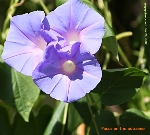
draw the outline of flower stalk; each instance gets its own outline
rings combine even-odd
[[[63,126],[62,128],[61,135],[65,134],[64,133],[64,131],[67,119],[67,116],[69,103],[66,103],[64,111],[63,121],[62,125],[63,123],[62,127]]]
[[[86,98],[89,110],[91,114],[93,123],[94,123],[95,129],[97,133],[97,135],[100,135],[99,132],[97,125],[95,120],[94,115],[90,106],[88,95],[86,95]]]

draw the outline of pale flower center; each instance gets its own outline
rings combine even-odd
[[[72,43],[76,42],[80,41],[80,38],[78,33],[76,32],[70,32],[68,36],[68,39],[67,39],[70,44],[74,44]]]
[[[64,62],[62,68],[63,66],[63,70],[68,73],[70,73],[74,71],[75,70],[75,66],[74,62],[70,61],[72,60],[67,60],[69,61]]]
[[[40,36],[39,36],[37,41],[37,45],[43,52],[45,50],[47,42],[46,44],[46,41]]]

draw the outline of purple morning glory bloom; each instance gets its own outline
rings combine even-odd
[[[71,48],[69,52],[64,52],[65,48],[68,48],[66,49],[67,51],[69,46],[64,47],[63,50],[56,50],[56,48],[52,45],[50,45],[46,48],[44,58],[42,62],[36,67],[32,74],[33,80],[38,87],[47,94],[50,94],[50,96],[58,100],[60,100],[66,102],[72,102],[77,100],[83,97],[87,93],[88,93],[96,87],[96,86],[100,81],[102,76],[102,72],[99,64],[93,55],[86,51],[83,47],[80,42],[76,42],[69,48]]]
[[[66,3],[60,6],[53,11],[49,13],[46,17],[50,25],[50,31],[45,31],[45,35],[47,36],[48,35],[51,37],[55,35],[56,36],[68,42],[68,44],[71,44],[77,42],[81,42],[83,47],[92,54],[94,54],[99,50],[105,30],[104,29],[104,21],[103,17],[91,8],[84,4],[79,0],[68,0]],[[44,39],[48,42],[49,42],[48,39]]]
[[[42,11],[35,11],[28,14],[28,13],[21,15],[14,16],[11,20],[10,27],[10,29],[7,36],[6,41],[4,45],[4,50],[2,56],[3,60],[12,67],[18,71],[26,75],[32,75],[32,73],[36,66],[38,65],[42,58],[43,52],[45,49],[47,44],[40,34],[40,30],[45,26],[42,24],[42,20],[46,25],[46,21],[44,20],[45,16],[44,12]],[[48,31],[48,24],[47,27],[42,29],[47,29]]]
[[[100,81],[102,76],[102,72],[99,64],[93,55],[99,50],[105,30],[104,29],[104,18],[95,11],[84,4],[78,0],[69,0],[64,4],[62,5],[45,17],[44,12],[40,11],[36,11],[26,14],[16,16],[11,19],[10,29],[7,36],[2,57],[5,62],[18,71],[26,75],[32,75],[33,80],[38,87],[46,93],[51,95],[54,98],[66,102],[72,102],[77,100],[83,97],[87,93],[94,89]]]

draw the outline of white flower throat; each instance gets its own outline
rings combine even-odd
[[[70,60],[64,62],[62,68],[63,66],[63,70],[67,73],[70,73],[74,71],[75,70],[75,66],[74,62],[73,62]]]
[[[72,44],[76,42],[80,41],[80,38],[78,33],[74,31],[70,32],[67,39],[70,44]]]

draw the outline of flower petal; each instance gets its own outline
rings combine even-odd
[[[104,24],[104,20],[103,22],[98,22],[94,24],[87,27],[80,32],[80,39],[83,44],[84,47],[88,48],[88,50],[89,50],[91,54],[95,54],[100,48],[102,41],[103,36],[105,32],[104,27],[105,26],[101,24]]]
[[[74,44],[71,49],[74,49],[71,51],[76,51],[74,52],[75,54],[69,59],[73,59],[73,61],[72,61],[75,65],[75,69],[70,73],[69,74],[64,72],[62,66],[62,61],[66,61],[68,59],[65,57],[60,57],[59,54],[61,52],[57,52],[57,51],[54,47],[49,45],[46,49],[44,59],[44,61],[39,64],[37,68],[34,70],[33,75],[33,79],[37,86],[39,86],[42,90],[48,94],[50,94],[53,98],[66,102],[72,102],[77,100],[83,97],[87,93],[88,93],[96,87],[96,86],[100,81],[102,76],[102,72],[100,66],[98,62],[93,55],[88,52],[79,44]],[[79,42],[78,42],[76,43],[81,43]]]
[[[43,50],[44,50],[46,46],[46,42],[44,40],[39,34],[40,29],[41,29],[42,20],[44,17],[44,12],[40,11],[36,11],[29,14],[25,14],[16,16],[12,18],[10,26],[10,29],[6,39],[6,41],[4,45],[4,50],[2,56],[2,57],[7,64],[8,64],[18,71],[26,75],[32,75],[32,72],[39,62],[41,61],[42,57]]]
[[[67,102],[70,103],[68,102],[73,102],[77,100],[78,100],[86,95],[86,93],[83,89],[79,84],[78,81],[80,80],[74,80],[76,81],[72,81],[70,85],[68,96],[68,98]]]
[[[88,52],[89,50],[91,54],[95,54],[99,49],[101,45],[102,39],[103,36],[105,31],[104,28],[104,19],[101,15],[78,0],[71,0],[73,6],[72,11],[72,15],[75,23],[75,27],[77,31],[80,31],[80,42],[82,42],[84,46],[87,50]]]
[[[43,50],[42,52],[40,49],[36,48],[25,47],[23,46],[27,46],[23,44],[23,45],[11,42],[5,42],[4,51],[2,55],[2,57],[6,63],[10,65],[10,66],[14,68],[18,71],[26,75],[30,75],[31,77],[32,73],[32,72],[37,65],[42,59]],[[17,51],[18,49],[18,53]]]
[[[100,82],[102,75],[102,73],[100,65],[96,59],[94,55],[93,55],[88,52],[86,52],[86,49],[85,51],[82,45],[79,50],[77,52],[74,57],[75,57],[74,60],[75,63],[80,70],[83,70],[83,74],[85,72],[99,79]]]
[[[58,57],[55,48],[54,50],[54,46],[48,46],[45,51],[44,61],[41,62],[35,69],[32,74],[33,81],[34,81],[37,86],[45,92],[45,93],[50,94],[51,92],[60,80],[62,77],[62,75],[60,73],[61,63]]]
[[[84,4],[79,0],[69,0],[64,4],[62,5],[57,8],[47,16],[51,29],[55,31],[61,35],[67,40],[69,39],[68,43],[69,41],[70,43],[70,38],[80,40],[76,42],[83,42],[83,46],[84,44],[86,48],[91,54],[95,54],[99,49],[102,41],[102,38],[104,34],[104,21],[103,17],[91,8]],[[65,14],[61,14],[64,12],[65,12]]]
[[[57,53],[59,57],[67,60],[71,59],[79,49],[79,48],[81,44],[80,42],[77,42],[72,45],[68,45],[64,47],[61,49],[57,50]]]
[[[80,47],[76,53],[74,57],[74,61],[76,64],[77,65],[81,64],[79,63],[85,63],[83,62],[89,61],[95,59],[94,55],[90,54],[90,52],[86,50],[86,47],[82,44],[81,43]]]
[[[92,59],[87,61],[88,60],[84,59],[82,64],[80,61],[77,66],[76,64],[77,72],[78,73],[74,73],[71,78],[72,81],[71,82],[69,91],[68,96],[68,102],[72,102],[77,100],[85,96],[86,93],[88,93],[95,88],[100,81],[102,77],[102,73],[99,63],[95,60],[96,59],[89,54],[85,54],[90,56],[88,56],[88,57],[92,57],[88,59]],[[86,55],[85,59],[87,57],[87,56]],[[82,59],[81,60],[82,62]]]
[[[95,71],[93,65],[90,70],[87,71],[89,72],[83,71],[82,76],[83,77],[80,81],[80,79],[77,79],[73,81],[71,81],[68,95],[68,101],[66,102],[72,102],[78,100],[83,97],[92,90],[93,90],[100,81],[101,79],[100,75],[102,74],[100,69],[97,70],[96,68]],[[98,75],[94,75],[97,73],[98,73]]]
[[[46,49],[45,53],[47,53],[47,55],[45,55],[45,61],[40,63],[35,70],[34,70],[32,75],[33,79],[33,80],[38,87],[47,94],[48,94],[52,95],[50,96],[58,100],[60,100],[66,102],[67,100],[67,89],[68,85],[65,83],[68,83],[69,79],[67,79],[68,77],[62,74],[61,69],[61,62],[58,56],[57,57],[57,53],[53,46],[48,46],[48,49]],[[48,55],[49,54],[51,55]],[[52,56],[54,57],[51,57]]]
[[[50,25],[51,30],[53,30],[57,32],[63,36],[65,36],[65,34],[67,34],[68,29],[69,31],[70,25],[70,4],[67,2],[57,8],[53,11],[49,13],[46,17],[47,18]],[[65,14],[62,14],[63,13]]]
[[[31,25],[32,30],[33,28],[34,34],[38,34],[39,31],[42,27],[42,22],[44,22],[42,21],[47,22],[47,19],[45,17],[45,13],[42,11],[36,11],[32,12],[28,14]],[[48,31],[50,29],[50,25],[49,27]],[[26,28],[25,31],[27,32]],[[26,22],[27,24],[29,23],[27,22]],[[21,27],[20,25],[19,27]]]
[[[51,90],[50,96],[56,99],[64,102],[68,102],[68,88],[70,84],[71,81],[70,80],[67,76],[63,75],[63,76],[59,82],[58,84],[57,82],[57,84],[53,90],[52,92]]]
[[[55,73],[50,72],[46,71],[45,71],[43,74],[40,70],[38,66],[33,72],[32,76],[33,78],[34,83],[44,92],[47,94],[50,94],[56,86],[56,84],[57,86],[62,78],[62,75],[57,72],[55,68]],[[51,71],[52,67],[49,66]]]

